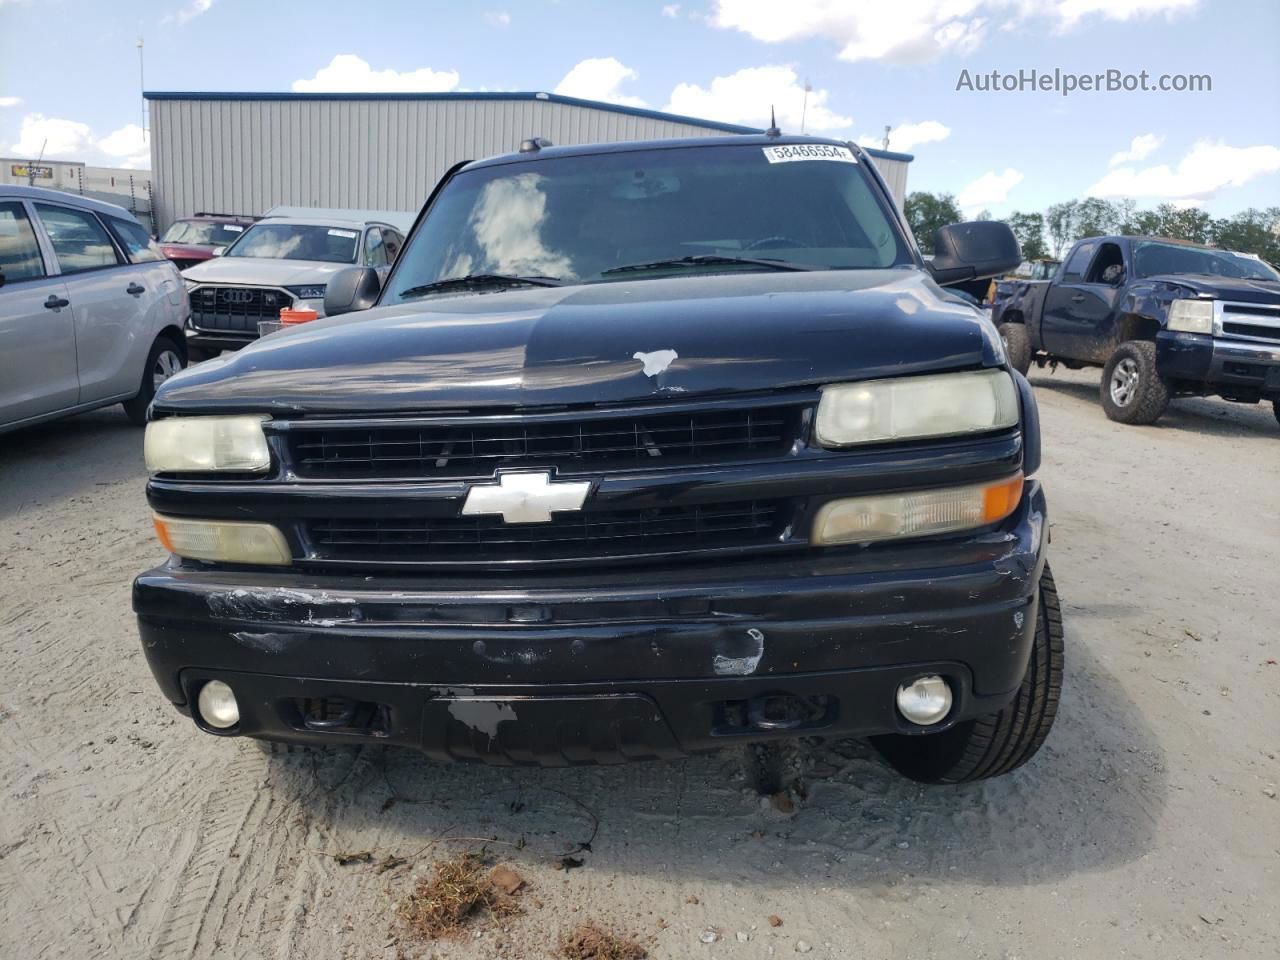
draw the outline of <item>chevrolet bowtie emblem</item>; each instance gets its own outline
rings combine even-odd
[[[461,511],[462,515],[477,515],[500,514],[506,523],[543,523],[551,521],[553,512],[580,510],[590,490],[590,481],[553,483],[549,472],[535,473],[509,473],[501,475],[498,483],[471,486]]]

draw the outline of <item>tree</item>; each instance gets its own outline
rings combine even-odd
[[[1204,211],[1194,207],[1179,208],[1169,203],[1159,204],[1154,211],[1142,211],[1137,214],[1136,220],[1142,234],[1207,244],[1211,238],[1212,218]]]
[[[1051,205],[1045,213],[1045,224],[1055,257],[1061,257],[1076,235],[1076,212],[1079,202],[1073,200]]]
[[[904,205],[904,213],[923,253],[933,253],[933,235],[936,230],[945,225],[962,221],[963,217],[952,194],[935,194],[923,191],[915,191],[907,196]]]
[[[1265,210],[1250,208],[1231,217],[1213,221],[1211,229],[1212,243],[1225,249],[1254,254],[1274,264],[1280,263],[1280,207],[1273,207]]]
[[[1045,218],[1041,213],[1024,213],[1015,211],[1006,218],[1006,222],[1017,238],[1024,260],[1033,260],[1048,257],[1048,250],[1044,240]]]
[[[1096,197],[1088,197],[1078,202],[1075,211],[1075,221],[1072,241],[1092,237],[1116,234],[1120,219],[1116,206],[1104,199]]]

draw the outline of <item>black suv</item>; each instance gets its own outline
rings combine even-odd
[[[550,765],[674,757],[718,747],[801,736],[871,736],[894,767],[922,781],[959,782],[1007,772],[1035,754],[1054,720],[1064,661],[1059,607],[1044,552],[1048,535],[1036,403],[987,319],[939,285],[999,274],[1019,263],[1017,243],[1002,223],[959,224],[940,230],[927,268],[873,163],[854,145],[811,138],[748,136],[554,148],[532,140],[518,153],[457,166],[434,190],[385,286],[371,269],[353,267],[329,280],[323,320],[270,336],[217,365],[197,367],[166,383],[155,399],[147,438],[148,496],[169,561],[135,580],[134,597],[145,653],[164,694],[207,733],[289,744],[389,743],[417,748],[438,759]]]

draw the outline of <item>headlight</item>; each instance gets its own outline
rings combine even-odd
[[[1188,299],[1179,299],[1172,302],[1169,309],[1167,328],[1171,331],[1175,331],[1206,334],[1212,334],[1213,328],[1214,305],[1212,300]]]
[[[816,420],[816,438],[825,447],[843,447],[866,443],[968,434],[1012,427],[1019,422],[1019,406],[1016,388],[1009,373],[995,369],[970,372],[886,379],[824,386]]]
[[[270,454],[262,425],[268,418],[264,414],[220,417],[174,417],[151,422],[147,425],[144,442],[144,456],[149,472],[204,472],[217,471],[260,472],[270,468]]]
[[[999,522],[1011,514],[1020,502],[1024,482],[1022,473],[994,483],[842,499],[827,503],[819,511],[814,523],[811,541],[814,545],[861,543],[890,539],[933,535],[957,532]]]
[[[302,285],[300,286],[286,286],[285,289],[298,298],[303,299],[322,299],[325,295],[326,289],[326,285]]]
[[[286,540],[280,530],[269,524],[232,521],[216,521],[194,520],[154,515],[154,525],[158,539],[168,551],[180,557],[215,562],[278,565],[285,565],[291,562],[291,553]]]

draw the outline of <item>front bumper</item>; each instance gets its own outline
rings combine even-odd
[[[1254,401],[1262,399],[1280,399],[1280,345],[1199,334],[1162,331],[1157,336],[1157,370],[1182,392],[1205,394],[1219,394],[1228,398]]]
[[[1040,484],[1030,481],[1019,509],[998,529],[966,538],[813,552],[801,561],[789,558],[598,573],[521,574],[517,584],[494,578],[377,578],[189,569],[175,562],[142,575],[134,583],[134,601],[147,660],[166,697],[188,715],[201,683],[225,680],[237,694],[242,717],[236,728],[212,733],[321,744],[374,741],[418,748],[438,759],[552,765],[680,756],[742,741],[801,735],[857,736],[925,732],[897,715],[893,697],[899,685],[934,672],[949,678],[956,696],[952,713],[930,733],[997,710],[1011,699],[1024,674],[1036,623],[1037,588],[1048,527]]]

